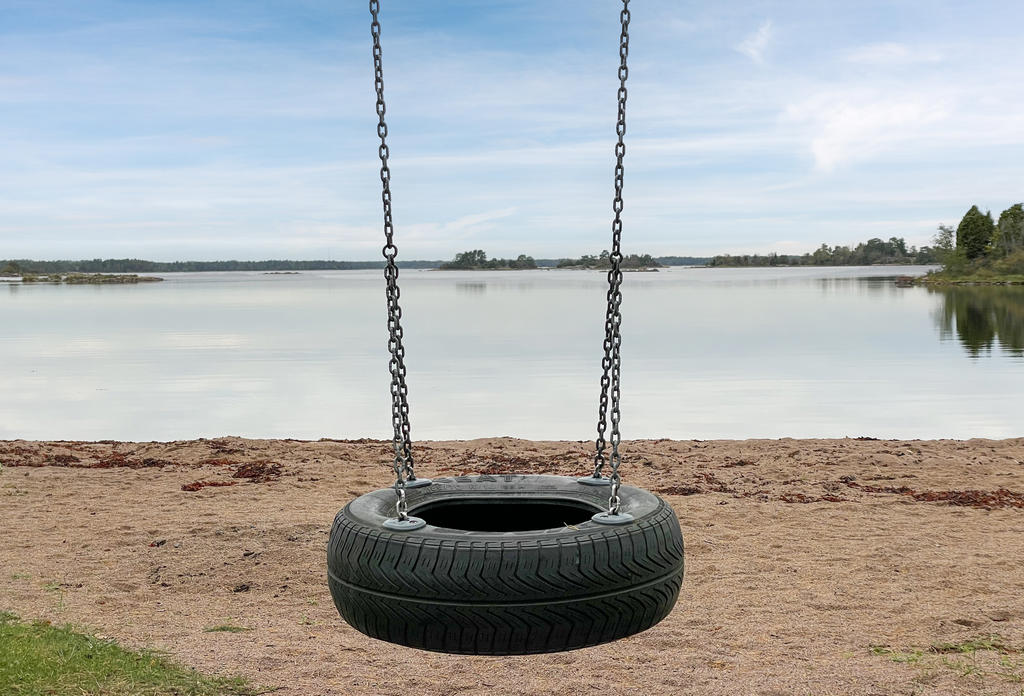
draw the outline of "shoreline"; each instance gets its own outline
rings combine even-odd
[[[925,286],[1007,286],[1024,285],[1024,277],[1015,276],[990,278],[978,277],[945,278],[937,277],[921,276],[914,280],[914,284]]]
[[[274,437],[255,437],[226,434],[210,437],[140,440],[125,440],[109,438],[96,439],[14,438],[0,438],[0,456],[6,447],[20,443],[33,445],[58,447],[69,444],[78,445],[101,445],[113,447],[141,447],[153,445],[171,445],[180,446],[215,442],[212,447],[220,447],[217,443],[225,441],[237,441],[247,443],[307,444],[326,443],[353,444],[391,444],[391,439],[368,437],[339,438],[331,437],[310,438]],[[838,443],[862,442],[899,443],[999,443],[1024,441],[1024,433],[1019,436],[995,437],[951,437],[933,438],[877,437],[868,435],[835,437],[794,437],[790,436],[737,438],[721,437],[676,439],[664,437],[623,439],[623,444],[641,445],[666,443],[691,444],[798,443],[817,443],[821,442]],[[413,446],[433,447],[452,444],[487,443],[498,441],[552,445],[563,445],[574,449],[589,443],[593,446],[593,440],[564,440],[536,439],[511,436],[435,439],[415,439]]]
[[[476,658],[424,653],[372,641],[341,622],[324,582],[324,547],[335,512],[353,497],[391,484],[391,442],[371,439],[302,441],[220,438],[162,442],[0,441],[0,568],[0,607],[25,618],[89,627],[128,646],[167,650],[175,660],[208,673],[239,675],[284,694],[472,693],[573,696],[594,689],[613,694],[909,693],[926,679],[930,693],[1015,693],[1002,673],[1024,679],[1024,655],[993,648],[951,655],[940,646],[963,645],[994,635],[1012,651],[1024,647],[1024,460],[1024,439],[920,440],[829,439],[624,441],[623,480],[663,495],[678,514],[686,543],[687,574],[676,610],[658,626],[628,640],[571,653],[512,658]],[[416,442],[417,474],[429,477],[517,473],[590,474],[593,443],[492,439]],[[623,658],[638,666],[610,688],[593,663]],[[229,621],[248,630],[232,633],[203,630]],[[975,671],[955,669],[956,660],[969,660]],[[393,667],[397,663],[417,665],[414,673]]]

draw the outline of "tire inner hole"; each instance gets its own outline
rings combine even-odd
[[[410,514],[423,519],[429,524],[434,526],[467,531],[494,532],[511,532],[541,530],[574,526],[587,521],[602,509],[586,502],[568,499],[465,498],[459,498],[432,502],[410,509]]]

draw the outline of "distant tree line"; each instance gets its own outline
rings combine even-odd
[[[598,256],[587,255],[574,259],[563,259],[558,262],[557,268],[566,268],[611,269],[610,251],[604,249]],[[620,268],[626,269],[653,268],[663,267],[661,263],[649,254],[630,254],[623,257],[620,263]]]
[[[1024,276],[1024,204],[1018,203],[1006,208],[995,222],[990,211],[983,214],[975,204],[967,211],[956,228],[941,224],[933,241],[943,266],[943,274],[954,276],[990,275],[1005,276]]]
[[[685,266],[706,265],[711,262],[711,257],[674,256],[659,256],[654,259],[659,263],[666,266]]]
[[[695,266],[706,265],[711,261],[711,257],[677,256],[657,256],[652,259],[662,266]],[[536,260],[538,267],[549,267],[553,268],[557,267],[561,264],[564,269],[565,263],[575,261],[572,259],[546,259],[538,258]],[[645,258],[647,255],[641,255],[637,258]],[[578,260],[582,260],[585,258],[595,258],[585,256]]]
[[[517,270],[534,269],[538,267],[534,258],[521,253],[516,259],[508,259],[498,258],[488,259],[486,253],[482,250],[477,249],[458,253],[452,261],[441,263],[439,267],[442,270],[472,270],[495,269],[510,269]]]
[[[120,259],[63,260],[45,261],[26,259],[0,259],[0,275],[90,273],[156,273],[234,271],[299,271],[381,269],[385,261],[336,261],[332,260],[192,261],[158,262],[141,259],[125,258]],[[397,261],[399,268],[426,269],[443,267],[450,268],[508,268],[512,269],[580,265],[596,268],[608,267],[607,251],[598,256],[584,256],[579,259],[535,259],[524,254],[514,259],[488,259],[482,250],[459,253],[450,263],[437,260],[401,260]],[[646,255],[629,255],[623,262],[623,267],[632,267],[666,265],[701,265],[709,262],[710,258],[702,257],[668,256],[652,258]]]
[[[831,247],[824,243],[813,252],[796,255],[778,254],[756,255],[722,255],[714,257],[707,265],[714,266],[741,267],[752,266],[829,266],[895,264],[934,264],[940,261],[938,253],[932,247],[923,246],[919,249],[913,246],[908,247],[903,238],[892,237],[887,241],[877,238],[873,238],[854,247],[842,246]]]
[[[195,261],[157,262],[138,259],[107,259],[40,261],[25,259],[0,260],[0,273],[12,274],[29,273],[147,273],[191,272],[212,271],[293,271],[316,270],[350,270],[383,268],[385,261],[341,261],[319,260],[299,261],[291,260],[239,261]],[[404,268],[436,268],[441,261],[414,261],[398,261],[398,266]]]

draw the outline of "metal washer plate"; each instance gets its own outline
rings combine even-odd
[[[389,518],[381,524],[385,528],[394,531],[412,531],[426,527],[426,521],[417,517],[408,516],[404,521],[396,518]]]
[[[607,512],[599,512],[592,516],[591,520],[596,523],[607,525],[623,525],[633,522],[635,518],[631,514],[622,512],[614,515]]]

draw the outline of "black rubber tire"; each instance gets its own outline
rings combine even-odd
[[[596,645],[644,631],[666,617],[676,602],[684,573],[683,540],[676,514],[660,496],[625,485],[620,490],[621,510],[634,516],[635,521],[617,527],[589,521],[556,528],[516,532],[470,531],[429,525],[414,531],[389,531],[381,525],[393,513],[396,496],[392,488],[375,491],[355,499],[336,515],[327,550],[329,588],[341,616],[356,629],[371,637],[419,649],[459,654],[502,655],[556,652]],[[558,499],[575,502],[599,512],[607,506],[608,486],[585,486],[568,477],[531,475],[481,476],[435,479],[432,485],[408,490],[410,516],[439,500],[481,498],[495,503],[495,514],[501,514],[498,502]]]

